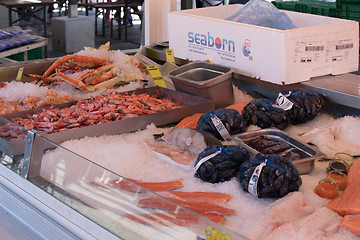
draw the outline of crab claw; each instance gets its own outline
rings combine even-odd
[[[67,55],[62,57],[57,60],[47,69],[43,75],[43,77],[47,77],[48,76],[53,72],[60,66],[67,62],[67,61],[72,60],[76,62],[91,63],[89,64],[99,65],[103,65],[107,63],[107,60],[105,59],[94,57],[80,55],[76,55],[72,54],[71,55]]]
[[[56,73],[58,77],[59,77],[63,80],[73,85],[78,88],[87,92],[89,92],[89,91],[88,87],[82,82],[83,81],[77,80],[68,76],[61,72],[57,69],[56,68]]]

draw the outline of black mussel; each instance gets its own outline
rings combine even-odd
[[[256,154],[248,158],[240,167],[237,179],[244,191],[246,191],[260,198],[273,198],[282,197],[290,192],[299,190],[302,183],[300,175],[298,171],[291,161],[277,154]],[[253,187],[249,188],[250,182]]]
[[[207,147],[204,151],[199,154],[195,164],[195,170],[196,168],[195,176],[206,182],[215,183],[227,181],[236,176],[238,172],[240,165],[249,157],[249,153],[243,148],[236,145],[214,145]],[[207,158],[210,158],[205,161],[202,160]]]

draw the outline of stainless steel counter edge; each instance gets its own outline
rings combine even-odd
[[[233,75],[233,82],[235,86],[241,90],[246,92],[256,98],[268,98],[274,101],[278,95],[279,92],[285,92],[294,89],[308,89],[324,95],[326,99],[326,104],[325,111],[326,111],[336,116],[351,115],[360,115],[360,76],[352,73],[343,74],[334,76],[330,75],[312,78],[311,80],[306,81],[294,84],[284,85],[279,85],[253,78],[245,76],[235,72]]]

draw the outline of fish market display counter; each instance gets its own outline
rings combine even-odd
[[[215,228],[224,233],[230,234],[235,239],[243,239],[241,236],[201,216],[142,187],[135,181],[128,180],[30,131],[23,129],[17,129],[28,135],[23,139],[24,145],[23,154],[12,156],[2,152],[0,170],[0,188],[2,199],[0,205],[3,230],[12,239],[145,239],[206,239],[206,232],[210,233]],[[136,204],[138,199],[145,196],[163,200],[175,210],[171,213],[165,213],[161,210],[141,208]],[[5,126],[13,123],[1,118],[1,125]],[[50,158],[56,159],[51,166],[45,164]]]
[[[328,201],[316,195],[314,189],[319,180],[326,177],[326,168],[329,162],[312,159],[302,170],[302,185],[299,191],[293,192],[279,199],[257,198],[242,189],[235,177],[229,181],[215,184],[204,182],[194,176],[193,162],[184,167],[152,151],[144,140],[151,139],[160,132],[165,134],[173,128],[173,124],[193,114],[207,112],[214,109],[214,103],[208,99],[176,91],[156,87],[136,90],[135,94],[157,95],[165,99],[170,98],[180,105],[173,109],[140,116],[128,115],[133,118],[117,119],[101,124],[71,129],[74,125],[67,121],[64,129],[46,127],[44,131],[29,131],[9,120],[16,118],[24,119],[28,116],[37,117],[42,110],[48,118],[53,115],[63,117],[64,112],[55,112],[56,107],[44,110],[37,108],[20,112],[11,113],[0,117],[0,151],[1,155],[0,176],[0,191],[4,197],[0,204],[2,222],[7,224],[9,238],[49,239],[96,239],[246,239],[243,234],[252,239],[259,239],[271,232],[273,239],[288,232],[286,226],[294,227],[293,232],[301,235],[294,226],[303,225],[306,237],[311,238],[317,234],[327,234],[335,239],[358,239],[358,236],[343,228],[339,228],[340,216],[325,207]],[[266,83],[245,77],[235,72],[232,75],[232,81],[236,87],[259,97],[275,98],[280,91],[296,87],[314,89],[316,85],[306,86],[307,82],[300,85],[282,86]],[[333,130],[332,126],[324,128],[324,124],[338,124],[337,120],[326,113],[319,116],[307,127],[299,125],[288,127],[286,134],[305,135],[310,139]],[[337,111],[334,106],[346,106],[353,109],[360,105],[334,96],[347,94],[333,91],[330,87],[324,91],[331,105],[329,110]],[[25,71],[41,74],[52,63],[48,61],[33,61],[23,65]],[[17,63],[5,68],[0,68],[1,79],[13,79],[20,67]],[[353,118],[349,119],[352,130],[342,128],[342,140],[355,132],[360,120]],[[340,149],[351,148],[350,144],[337,145],[336,139],[332,136],[331,149]],[[67,111],[72,102],[57,106]],[[246,141],[246,134],[236,140]],[[281,221],[282,226],[277,228],[277,220]],[[311,231],[314,222],[319,224]],[[355,92],[350,98],[357,99]],[[323,85],[318,85],[316,91],[321,89]],[[93,103],[88,98],[84,103]],[[289,135],[281,133],[287,140]],[[273,135],[278,136],[281,132],[277,131]],[[21,81],[30,81],[24,77]],[[116,95],[112,91],[111,98]],[[314,157],[322,156],[314,153]],[[267,129],[266,136],[271,132]]]

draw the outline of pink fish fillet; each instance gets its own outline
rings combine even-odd
[[[344,216],[343,220],[341,221],[340,226],[348,229],[353,233],[359,236],[360,236],[360,214],[356,215],[348,215]]]
[[[355,159],[352,165],[349,170],[348,175],[348,184],[352,183],[356,179],[360,177],[360,158],[356,158],[358,159]]]
[[[175,145],[163,142],[161,142],[153,140],[149,140],[145,141],[146,145],[150,147],[152,150],[156,152],[164,155],[168,157],[173,161],[178,164],[186,166],[190,166],[192,161],[196,160],[196,156],[191,154]]]
[[[224,205],[227,202],[232,199],[232,196],[228,194],[224,193],[214,192],[193,192],[173,191],[168,191],[166,192],[158,192],[158,194],[164,197],[174,201],[178,200],[179,201],[203,202],[208,202],[220,205]]]
[[[273,203],[266,212],[254,217],[255,218],[263,218],[260,223],[256,227],[251,230],[247,228],[247,222],[243,227],[245,233],[247,237],[253,240],[262,239],[271,232],[278,227],[290,221],[293,221],[309,214],[314,210],[313,206],[306,204],[304,195],[300,192],[293,192],[280,199]],[[249,223],[251,224],[252,219],[248,219]]]
[[[349,184],[340,196],[336,198],[329,202],[326,206],[327,207],[338,213],[338,214],[342,216],[352,214],[360,214],[360,187],[359,189],[360,183],[360,177],[359,177]]]
[[[302,218],[292,221],[286,223],[277,228],[267,235],[264,239],[269,240],[278,240],[282,239],[286,240],[293,239],[313,239],[311,240],[319,239],[323,239],[333,234],[338,230],[341,217],[336,213],[326,207],[322,207],[311,214]]]
[[[172,199],[173,202],[163,198],[156,196],[146,198],[138,200],[138,206],[143,207],[155,208],[170,211],[181,211],[180,205],[200,214],[205,216],[207,214],[223,216],[228,215],[233,215],[237,212],[233,209],[227,208],[213,203],[207,202],[196,202],[180,200],[176,199]]]

